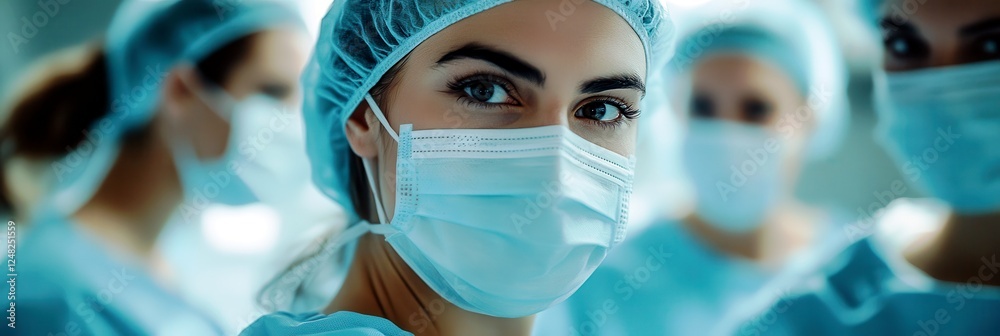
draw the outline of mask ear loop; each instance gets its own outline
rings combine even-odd
[[[374,177],[374,172],[369,158],[362,158],[363,165],[365,170],[369,186],[372,192],[373,198],[376,205],[377,215],[379,219],[380,224],[387,224],[385,208],[382,205],[380,198],[380,193],[377,191],[376,184]]]
[[[210,110],[225,121],[231,124],[233,117],[233,110],[238,103],[238,101],[222,88],[216,86],[204,78],[193,66],[187,65],[182,65],[184,70],[179,76],[181,81],[198,99],[207,104]],[[210,95],[205,90],[211,90],[215,95]],[[223,100],[222,104],[226,106],[221,106],[217,100]],[[195,80],[199,83],[196,86]]]
[[[398,143],[399,141],[399,137],[395,131],[391,126],[387,120],[387,119],[382,111],[375,102],[373,98],[370,94],[366,94],[364,98],[373,112],[376,117],[380,122],[384,126],[391,137]]]
[[[370,159],[364,158],[362,160],[364,168],[366,172],[368,183],[375,201],[378,216],[381,224],[387,224],[387,215],[381,201],[380,194],[376,186],[376,182],[374,178],[374,171]],[[379,108],[370,94],[366,94],[364,98],[376,117],[393,139],[398,143],[399,138],[387,120],[380,108]]]

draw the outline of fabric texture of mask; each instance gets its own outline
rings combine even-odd
[[[287,3],[267,0],[252,0],[223,2],[208,0],[186,0],[148,1],[130,0],[123,3],[116,12],[105,37],[104,51],[108,60],[108,67],[110,111],[105,117],[94,122],[86,133],[86,142],[54,164],[54,182],[41,204],[47,207],[36,211],[71,213],[87,202],[98,189],[118,157],[120,143],[126,134],[149,124],[155,114],[163,81],[174,67],[183,63],[196,63],[220,48],[240,38],[263,30],[280,27],[304,30],[298,11]]]
[[[711,225],[726,231],[740,233],[749,231],[759,226],[777,202],[783,182],[780,174],[783,153],[782,143],[764,128],[725,121],[692,120],[683,145],[683,165],[695,190],[697,215]]]
[[[744,55],[774,66],[782,71],[795,83],[810,109],[798,109],[779,122],[791,125],[811,122],[815,125],[811,132],[805,154],[808,159],[814,160],[830,157],[839,146],[849,125],[850,109],[847,93],[848,72],[832,26],[817,5],[805,0],[741,1],[734,2],[717,0],[689,9],[675,11],[679,36],[676,53],[663,72],[669,95],[688,90],[690,71],[701,61],[716,55]],[[730,10],[728,15],[719,14],[720,5]],[[806,127],[796,127],[796,131],[806,130]]]
[[[956,212],[972,214],[992,213],[1000,209],[1000,135],[1000,62],[991,62],[897,73],[879,73],[875,75],[877,108],[879,115],[878,135],[906,177],[922,186],[931,195],[940,199],[952,206]]]
[[[532,315],[562,301],[574,292],[600,264],[611,247],[623,240],[628,216],[628,202],[632,189],[634,161],[582,139],[563,125],[520,129],[477,129],[415,130],[408,124],[400,126],[399,143],[396,170],[396,199],[394,216],[388,224],[368,226],[383,234],[398,254],[431,288],[448,301],[466,310],[487,315],[510,318]],[[387,130],[392,130],[370,96],[368,102]],[[375,197],[381,221],[386,224],[385,210]],[[373,193],[379,190],[373,179],[369,178]],[[367,164],[369,176],[377,176]]]
[[[345,134],[346,121],[364,97],[386,72],[425,40],[458,21],[509,2],[505,0],[471,1],[467,0],[429,1],[379,0],[375,1],[337,0],[324,19],[314,54],[304,73],[303,84],[306,93],[304,107],[308,151],[312,164],[313,179],[324,193],[348,209],[354,209],[349,191],[351,153]],[[673,29],[672,21],[658,0],[625,1],[621,0],[597,0],[596,2],[614,11],[632,27],[643,45],[646,56],[647,70],[651,73],[669,58]],[[357,221],[357,215],[351,211],[350,215]],[[558,11],[560,6],[554,6],[553,10]]]

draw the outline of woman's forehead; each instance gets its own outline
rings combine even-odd
[[[714,55],[697,62],[692,73],[692,79],[694,84],[705,82],[706,84],[726,86],[740,86],[755,85],[760,88],[770,91],[781,91],[786,90],[797,92],[794,83],[788,75],[772,62],[765,61],[749,55],[734,53]]]
[[[879,15],[879,20],[892,26],[909,24],[925,35],[956,35],[969,25],[989,19],[1000,19],[1000,1],[990,0],[966,0],[932,1],[919,2],[910,0],[890,0],[884,2]]]
[[[576,6],[572,14],[554,23],[544,13],[550,10],[559,10],[559,1],[515,1],[491,9],[460,21],[427,39],[415,49],[411,59],[420,59],[425,63],[438,61],[447,54],[472,44],[485,46],[508,53],[545,72],[545,77],[553,80],[576,79],[626,72],[633,73],[644,79],[645,70],[645,55],[642,42],[628,23],[612,10],[592,2],[584,2]]]

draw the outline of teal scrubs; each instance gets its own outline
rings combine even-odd
[[[380,317],[366,315],[345,311],[326,315],[318,313],[309,313],[295,314],[282,312],[266,315],[257,320],[239,334],[242,336],[294,335],[355,336],[408,336],[413,335],[401,329],[388,320]]]
[[[905,260],[902,252],[920,234],[941,226],[949,210],[941,204],[926,200],[903,200],[893,202],[881,217],[873,233],[860,239],[814,272],[789,281],[788,294],[764,306],[742,322],[729,334],[740,335],[913,335],[917,336],[950,335],[1000,335],[1000,288],[984,286],[983,281],[1000,275],[1000,256],[983,256],[979,274],[959,283],[939,281],[928,276]]]
[[[16,332],[25,335],[219,335],[223,332],[211,319],[156,283],[149,274],[146,267],[110,250],[93,236],[64,219],[49,218],[36,221],[18,243],[17,258]]]
[[[540,335],[711,335],[730,312],[752,297],[782,270],[765,268],[756,264],[723,255],[707,246],[675,220],[659,220],[638,233],[630,233],[630,238],[613,250],[602,265],[569,300],[538,315],[534,333]],[[791,264],[800,264],[813,257],[812,251],[800,253]]]

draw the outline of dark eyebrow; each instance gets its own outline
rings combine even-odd
[[[437,65],[442,65],[448,62],[460,59],[475,59],[485,61],[491,63],[496,66],[513,75],[532,82],[543,87],[545,80],[545,75],[537,68],[507,52],[476,43],[471,43],[447,53],[437,61]]]
[[[996,29],[1000,29],[1000,17],[997,17],[989,19],[983,20],[966,26],[960,29],[959,35],[963,37],[968,37],[982,33],[988,31]]]
[[[879,21],[879,27],[885,30],[900,30],[909,33],[917,33],[916,28],[907,21],[901,23],[897,23],[891,18],[887,17]]]
[[[582,84],[579,89],[581,93],[590,94],[619,89],[632,89],[637,90],[645,94],[645,87],[641,79],[636,74],[621,74],[612,76],[593,79]]]

